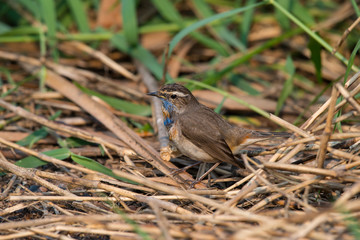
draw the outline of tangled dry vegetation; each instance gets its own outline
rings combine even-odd
[[[15,83],[22,82],[16,87],[10,82],[2,83],[0,147],[0,168],[3,173],[0,179],[0,239],[30,238],[51,239],[347,239],[360,238],[359,214],[360,202],[357,198],[360,191],[360,148],[359,101],[360,85],[359,72],[346,79],[346,84],[335,83],[306,111],[312,99],[321,92],[321,88],[313,87],[295,79],[294,85],[303,92],[294,98],[288,98],[280,118],[270,114],[268,119],[258,117],[228,97],[221,107],[229,115],[247,115],[249,124],[239,123],[239,118],[228,117],[229,121],[266,131],[274,130],[280,126],[293,136],[278,143],[267,143],[261,147],[266,150],[254,156],[240,155],[246,166],[245,176],[235,176],[228,165],[220,165],[209,178],[189,189],[189,183],[196,177],[197,167],[175,175],[173,171],[193,163],[190,159],[180,158],[168,162],[161,159],[159,152],[165,144],[158,141],[164,135],[156,118],[159,111],[159,103],[148,98],[144,93],[157,89],[158,85],[142,62],[130,60],[127,55],[108,50],[106,43],[102,46],[104,52],[92,49],[86,43],[62,41],[57,48],[68,55],[57,62],[40,60],[35,43],[17,43],[0,45],[0,63],[11,70],[11,76]],[[248,66],[235,68],[239,73],[247,71],[269,83],[268,89],[259,83],[253,86],[262,94],[251,98],[232,84],[221,86],[233,96],[243,99],[268,112],[275,112],[277,99],[287,76],[278,70],[258,69],[257,65],[265,65],[287,57],[285,47],[303,56],[293,60],[298,71],[310,75],[316,74],[304,58],[309,56],[306,51],[299,50],[306,41],[304,35],[296,35],[284,47],[264,50]],[[168,67],[172,77],[201,74],[210,67],[206,64],[215,53],[186,38],[175,51]],[[134,103],[133,108],[140,106],[147,112],[152,104],[153,117],[116,110],[101,97],[77,85]],[[323,78],[325,82],[333,82],[347,70],[329,54],[324,54]],[[195,90],[194,95],[204,104],[214,107],[222,103],[223,96],[208,90]],[[159,41],[167,42],[169,37],[157,35],[157,41],[149,41],[153,36],[142,36],[149,40],[147,47],[161,56],[164,45],[159,48]],[[38,72],[45,74],[45,86],[53,91],[39,91]],[[266,34],[278,34],[278,26],[274,23],[266,26]],[[298,127],[291,123],[303,112],[303,124]],[[218,64],[219,70],[231,60],[231,56]],[[262,41],[261,36],[254,33],[252,42]],[[155,133],[148,129],[149,124],[155,129]],[[191,61],[191,66],[179,60]],[[260,24],[254,28],[265,27]]]

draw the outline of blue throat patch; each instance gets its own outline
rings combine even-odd
[[[164,122],[165,127],[169,128],[174,122],[171,118],[165,118],[163,124]]]
[[[168,128],[171,127],[171,126],[174,122],[172,118],[173,113],[175,106],[170,102],[164,99],[160,99],[162,100],[163,109],[169,114],[166,114],[163,124]]]

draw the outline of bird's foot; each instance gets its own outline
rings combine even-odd
[[[217,167],[220,165],[220,162],[216,163],[211,167],[211,168],[198,178],[190,183],[189,189],[190,188],[194,188],[195,185],[199,183],[209,174]]]
[[[200,164],[202,162],[197,162],[194,164],[190,165],[183,168],[177,169],[173,169],[170,174],[173,175],[177,175],[186,171],[191,168]]]

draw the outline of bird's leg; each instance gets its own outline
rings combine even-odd
[[[178,169],[174,169],[173,172],[172,170],[170,174],[172,175],[176,175],[180,173],[184,172],[191,168],[200,164],[202,162],[196,162],[196,163],[189,165],[185,167]]]
[[[220,162],[218,162],[214,164],[211,168],[198,178],[190,184],[190,188],[193,188],[196,184],[200,182],[210,173],[217,167],[220,165]]]

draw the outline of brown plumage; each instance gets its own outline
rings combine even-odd
[[[225,162],[240,167],[241,163],[233,156],[239,152],[239,146],[250,139],[262,139],[282,135],[282,133],[269,133],[256,131],[243,128],[229,123],[223,117],[204,105],[200,104],[188,89],[181,85],[177,84],[170,84],[162,86],[159,91],[148,94],[160,98],[163,103],[163,111],[165,119],[164,123],[169,131],[169,137],[177,149],[183,154],[195,160],[205,162]]]

